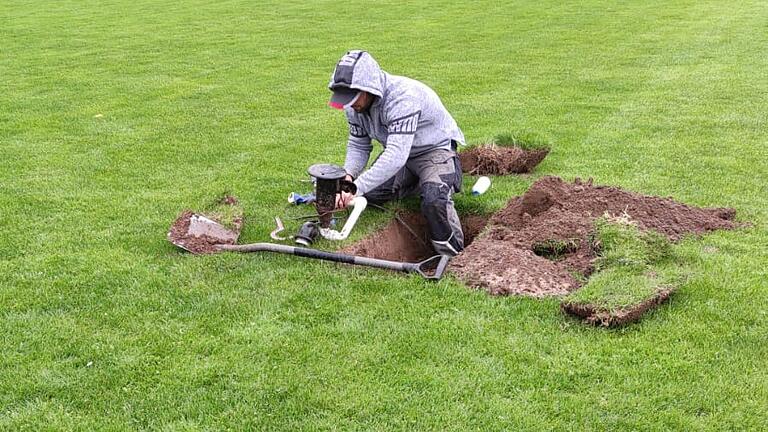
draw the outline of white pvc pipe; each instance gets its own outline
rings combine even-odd
[[[345,224],[340,232],[329,228],[321,228],[320,233],[325,239],[332,240],[345,240],[349,235],[351,231],[354,227],[360,215],[367,205],[367,199],[361,196],[360,197],[356,197],[348,204],[354,208]]]

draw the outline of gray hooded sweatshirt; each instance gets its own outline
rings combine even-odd
[[[377,96],[367,112],[357,113],[350,107],[345,110],[349,125],[349,135],[344,169],[354,178],[358,196],[363,195],[390,179],[404,166],[410,156],[416,156],[437,149],[451,149],[451,140],[463,145],[465,140],[462,132],[435,92],[425,84],[413,79],[389,74],[383,71],[371,55],[364,51],[355,50],[347,53],[338,63],[331,78],[329,89],[342,86],[365,91]],[[372,149],[371,138],[383,144],[384,150],[370,168],[361,174],[368,162]]]

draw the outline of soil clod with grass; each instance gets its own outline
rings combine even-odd
[[[458,153],[463,172],[472,175],[500,175],[529,173],[547,156],[551,148],[551,142],[535,134],[528,132],[510,133],[497,135],[491,143],[473,146],[466,150]]]
[[[203,213],[197,213],[190,210],[183,211],[172,224],[167,236],[170,242],[196,254],[204,254],[218,252],[217,245],[228,244],[235,244],[242,228],[243,222],[243,210],[236,197],[226,194],[207,206]],[[194,233],[189,229],[194,215],[201,215],[222,225],[222,229],[225,235],[218,237]]]
[[[450,264],[449,270],[468,285],[485,290],[492,294],[520,294],[534,296],[562,295],[577,289],[594,270],[595,249],[590,239],[595,220],[604,214],[625,215],[637,223],[639,230],[655,230],[673,242],[689,234],[700,234],[719,229],[731,229],[736,227],[734,209],[692,207],[678,202],[672,199],[641,195],[614,187],[593,185],[591,181],[584,182],[579,179],[570,184],[557,177],[546,176],[534,183],[524,195],[513,199],[490,219],[487,229]],[[547,248],[557,250],[556,254],[547,256]]]
[[[587,304],[576,302],[565,301],[561,303],[561,310],[566,313],[582,318],[585,322],[596,326],[609,327],[616,327],[630,323],[638,320],[647,312],[668,300],[675,288],[663,288],[658,291],[651,297],[645,300],[627,306],[612,310],[589,303]]]
[[[513,146],[501,146],[494,144],[476,146],[458,153],[463,172],[470,175],[499,175],[529,173],[547,156],[550,150],[545,148],[528,150]]]

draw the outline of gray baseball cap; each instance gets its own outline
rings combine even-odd
[[[347,108],[353,104],[359,96],[360,91],[343,86],[338,86],[332,90],[332,95],[329,102],[329,106],[341,110]]]

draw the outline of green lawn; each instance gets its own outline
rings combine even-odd
[[[0,4],[0,429],[327,430],[551,430],[766,429],[768,422],[768,11],[764,1],[524,2],[290,2],[13,1]],[[551,140],[554,149],[533,175],[498,179],[483,197],[456,196],[458,208],[492,212],[544,174],[584,178],[702,206],[732,206],[752,227],[684,242],[677,250],[690,258],[692,275],[667,304],[635,324],[616,331],[591,328],[558,312],[559,299],[492,298],[449,279],[437,284],[383,272],[267,255],[189,256],[165,241],[167,228],[182,208],[201,208],[226,189],[239,197],[245,209],[244,242],[267,240],[275,215],[283,215],[289,191],[306,191],[305,170],[312,162],[342,162],[346,135],[344,115],[327,107],[327,82],[336,60],[349,48],[369,49],[387,71],[419,78],[437,90],[471,142],[487,142],[500,133],[525,129]],[[386,223],[387,213],[372,210],[364,214],[355,239]]]

